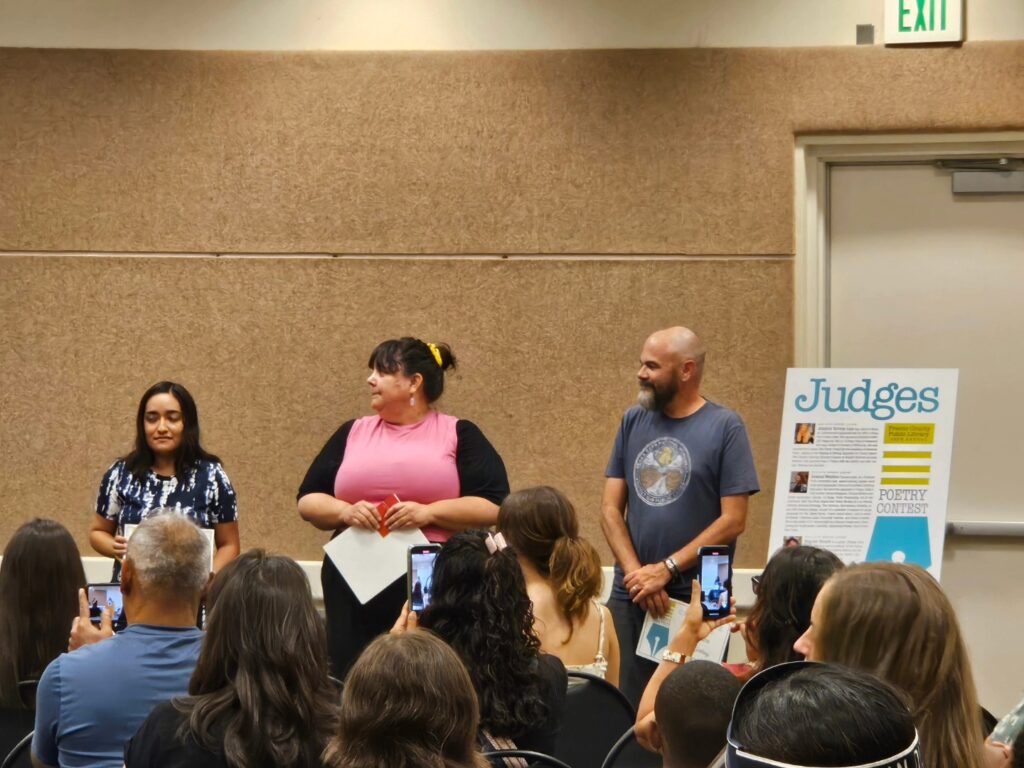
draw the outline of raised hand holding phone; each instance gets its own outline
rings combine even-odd
[[[398,618],[389,633],[395,635],[401,634],[418,628],[418,617],[417,613],[411,610],[408,600],[403,606],[402,610]]]
[[[703,607],[703,617],[707,619],[717,619],[730,614],[732,591],[732,548],[725,545],[701,546],[698,551],[698,570],[700,582],[700,590],[693,592],[692,603],[699,597],[699,601]]]
[[[94,626],[90,618],[90,606],[85,588],[78,590],[80,614],[73,619],[69,637],[68,652],[73,651],[85,645],[92,644],[113,636],[113,612],[109,606],[104,606],[101,613],[98,627]]]

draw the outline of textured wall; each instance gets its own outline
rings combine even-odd
[[[791,355],[788,291],[792,273],[788,260],[668,261],[378,261],[335,259],[172,259],[11,256],[0,260],[0,321],[4,330],[0,362],[0,434],[4,470],[0,477],[0,539],[6,539],[29,512],[59,517],[75,531],[84,548],[99,478],[111,460],[130,446],[136,402],[147,385],[163,377],[185,382],[199,403],[205,445],[221,456],[239,493],[244,544],[262,544],[305,558],[317,557],[325,535],[300,522],[294,510],[294,494],[310,460],[341,421],[369,412],[365,363],[377,340],[408,333],[451,342],[460,364],[440,404],[443,410],[476,421],[504,456],[514,487],[547,482],[565,489],[583,514],[586,536],[602,542],[597,514],[604,469],[620,415],[635,396],[636,359],[648,331],[687,318],[712,349],[705,389],[709,397],[736,406],[748,421],[764,483],[771,484],[784,368]],[[750,542],[766,540],[771,493],[756,496]],[[764,556],[750,546],[743,550],[751,563]]]
[[[266,544],[303,558],[316,557],[324,536],[297,521],[292,496],[306,464],[339,421],[366,411],[364,358],[379,339],[405,333],[450,341],[464,363],[442,407],[479,423],[505,456],[515,486],[545,481],[566,488],[583,512],[587,534],[600,541],[596,513],[604,465],[619,415],[633,398],[635,364],[643,338],[653,328],[684,321],[703,334],[712,351],[705,392],[740,411],[750,426],[763,485],[739,561],[750,566],[764,560],[784,369],[792,361],[793,137],[795,132],[1001,129],[1024,127],[1024,43],[990,43],[931,49],[708,50],[445,54],[271,54],[0,50],[0,250],[284,254],[277,258],[99,258],[84,256],[0,256],[0,540],[30,513],[54,515],[71,525],[83,547],[96,485],[105,466],[129,445],[136,398],[155,379],[180,378],[198,397],[207,444],[223,457],[241,495],[244,544]],[[534,261],[299,259],[301,253],[418,254],[538,253],[547,257]],[[618,262],[557,259],[569,254],[626,254]],[[657,254],[698,256],[692,260],[651,260]]]
[[[0,50],[0,249],[186,252],[788,254],[793,252],[792,149],[794,131],[1004,128],[1024,122],[1024,43],[978,43],[959,48],[892,50],[876,48],[397,54],[279,54],[116,51]]]

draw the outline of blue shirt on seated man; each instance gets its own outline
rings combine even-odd
[[[209,543],[190,518],[166,513],[144,520],[130,539],[123,564],[121,586],[128,628],[114,636],[108,613],[98,629],[90,624],[87,598],[81,593],[82,612],[72,625],[71,652],[60,655],[46,669],[38,684],[35,729],[32,745],[33,765],[72,768],[83,766],[124,766],[124,747],[156,704],[186,693],[204,635],[195,626],[202,595],[211,577]]]

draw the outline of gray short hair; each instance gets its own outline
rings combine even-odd
[[[183,600],[197,599],[207,584],[209,577],[210,548],[207,540],[193,521],[184,515],[173,513],[161,513],[148,517],[142,521],[129,540],[126,555],[141,583],[147,587],[169,594],[180,594]]]

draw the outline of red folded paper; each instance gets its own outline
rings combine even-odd
[[[380,517],[380,527],[379,531],[382,537],[387,536],[390,532],[389,528],[384,524],[384,520],[389,509],[400,501],[399,497],[395,494],[391,494],[381,502],[376,507]]]

